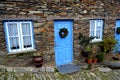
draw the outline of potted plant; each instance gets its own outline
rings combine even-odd
[[[104,53],[100,53],[96,55],[96,57],[98,60],[98,62],[102,62],[104,59],[105,54]]]
[[[103,41],[100,42],[99,45],[105,54],[106,53],[107,53],[113,50],[115,46],[115,45],[117,42],[114,38],[110,37],[106,38],[104,38]]]
[[[95,57],[93,60],[93,63],[96,64],[98,60],[99,59]]]
[[[41,67],[43,64],[43,58],[41,53],[33,53],[33,61],[36,67]]]
[[[87,62],[88,64],[92,64],[93,59],[91,55],[90,54],[87,58]]]
[[[82,45],[82,52],[83,56],[88,57],[89,54],[91,50],[91,45],[90,41],[96,37],[91,37],[85,36],[80,33],[79,34],[79,38],[78,36],[79,40],[79,44]]]

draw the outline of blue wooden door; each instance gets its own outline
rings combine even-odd
[[[64,65],[65,64],[74,62],[73,61],[73,36],[72,32],[73,26],[73,21],[71,20],[55,20],[54,23],[54,36],[55,34],[54,42],[55,56],[55,61],[56,59],[55,63],[56,61],[56,66]],[[66,28],[68,30],[68,34],[65,38],[61,38],[59,33],[60,29],[63,29],[61,28]]]
[[[116,20],[116,24],[115,33],[115,38],[117,41],[118,42],[115,47],[114,50],[115,54],[117,52],[120,52],[120,33],[117,32],[120,30],[120,20]]]

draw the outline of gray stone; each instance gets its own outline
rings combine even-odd
[[[100,68],[99,66],[98,70],[102,72],[109,72],[113,70],[109,68]]]
[[[47,8],[46,4],[45,6],[41,6],[41,8]]]
[[[60,2],[60,0],[55,0],[56,2]]]
[[[87,10],[84,10],[83,13],[86,14],[87,12]]]
[[[0,56],[3,56],[7,54],[3,51],[1,50],[0,50]]]
[[[33,14],[38,13],[42,13],[42,11],[29,11],[29,13]]]
[[[38,71],[43,72],[47,71],[46,70],[45,67],[42,67],[38,69]]]
[[[0,68],[0,72],[7,72],[6,68]]]
[[[0,4],[0,7],[4,7],[6,5],[4,4]]]
[[[13,10],[13,8],[7,8],[7,10]]]
[[[26,12],[19,12],[19,14],[26,14]]]
[[[27,71],[23,68],[14,68],[13,71],[16,72],[25,72]]]
[[[9,67],[6,68],[7,72],[14,72],[14,69]]]
[[[9,7],[15,7],[16,5],[16,3],[7,3],[6,6]]]
[[[53,67],[46,67],[46,72],[54,72],[55,71]]]
[[[81,69],[87,69],[88,67],[88,65],[85,65],[81,66]]]
[[[34,23],[34,27],[39,27],[45,23]]]

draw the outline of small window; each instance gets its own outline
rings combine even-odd
[[[103,25],[103,20],[90,20],[90,36],[95,37],[92,41],[93,42],[95,42],[102,41],[102,37]]]
[[[4,21],[4,25],[6,37],[7,48],[9,53],[14,53],[18,52],[16,53],[24,51],[29,51],[33,49],[34,49],[34,45],[33,30],[33,26],[32,22],[33,24],[32,20],[30,21]]]

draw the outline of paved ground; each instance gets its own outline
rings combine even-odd
[[[43,72],[41,72],[41,69],[36,69],[32,61],[32,57],[33,56],[24,54],[22,55],[21,53],[20,55],[6,56],[0,56],[0,65],[4,65],[3,68],[0,68],[0,80],[120,80],[120,69],[113,70],[104,72],[103,70],[99,71],[97,68],[93,70],[85,70],[86,67],[88,67],[87,65],[81,67],[84,67],[84,69],[82,69],[78,72],[70,74],[63,74],[65,75],[58,73],[60,72],[44,72],[44,70],[53,71],[52,69],[54,68],[50,68],[47,66],[52,66],[54,65],[53,60],[52,60],[51,64],[50,61],[43,66],[47,68],[42,68]],[[5,68],[4,70],[4,66],[13,67],[18,67],[16,68],[18,69],[14,70],[10,68],[6,69],[8,70],[7,72]],[[80,64],[81,66],[81,62],[80,63],[78,59],[76,62],[75,60],[75,62]],[[18,68],[20,67],[25,67],[23,68]]]
[[[83,70],[75,73],[69,74],[64,74],[64,75],[57,72],[48,72],[50,73],[46,72],[36,72],[38,73],[28,72],[23,73],[17,72],[0,72],[0,80],[120,80],[120,70],[113,70],[109,72],[103,72],[96,70],[92,71],[88,70]]]

